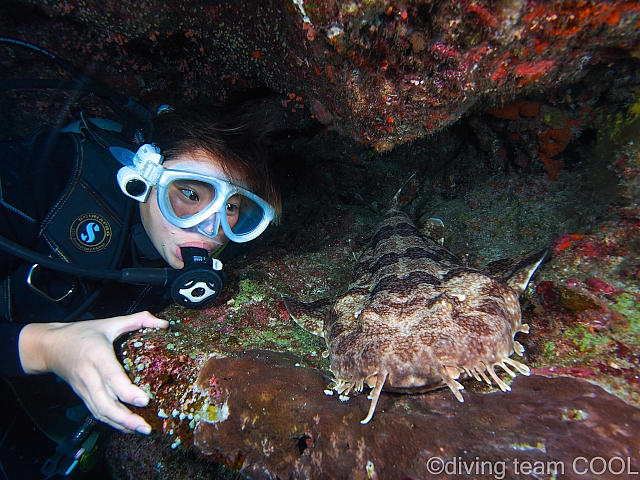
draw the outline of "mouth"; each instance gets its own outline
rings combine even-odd
[[[178,246],[176,250],[176,255],[180,260],[184,262],[181,251],[181,247],[192,247],[199,248],[203,249],[207,251],[207,256],[211,256],[214,249],[212,246],[201,242],[189,242]]]

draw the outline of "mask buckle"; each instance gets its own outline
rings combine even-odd
[[[123,193],[133,199],[143,203],[147,201],[152,186],[156,185],[163,169],[162,166],[163,158],[158,147],[151,144],[144,144],[139,148],[135,154],[129,150],[119,147],[110,147],[109,150],[118,161],[124,165],[117,173],[117,181]]]

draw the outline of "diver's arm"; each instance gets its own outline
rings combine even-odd
[[[25,374],[22,369],[18,352],[18,339],[21,332],[25,325],[5,323],[0,323],[0,378],[22,376]],[[3,321],[8,321],[1,317]]]
[[[132,315],[107,319],[67,323],[36,323],[25,326],[20,333],[18,343],[20,362],[25,373],[30,374],[54,373],[67,382],[82,400],[95,418],[125,432],[150,433],[151,428],[141,417],[132,413],[123,403],[139,406],[147,406],[150,397],[140,388],[132,384],[116,357],[113,348],[113,341],[125,333],[148,327],[155,328],[166,328],[169,322],[153,317],[148,311]]]

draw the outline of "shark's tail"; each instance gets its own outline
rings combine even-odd
[[[392,199],[389,206],[390,209],[397,209],[399,201],[400,195],[405,186],[416,176],[417,172],[414,172],[402,185],[398,190]]]

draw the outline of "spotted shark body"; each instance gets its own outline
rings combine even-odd
[[[437,235],[426,236],[398,207],[395,197],[370,242],[360,257],[353,270],[348,291],[334,300],[323,299],[309,304],[286,298],[285,303],[292,318],[303,328],[326,339],[334,381],[331,387],[345,400],[351,391],[361,392],[365,384],[372,388],[370,410],[362,423],[370,422],[382,390],[403,393],[420,393],[448,386],[459,401],[464,402],[460,392],[464,387],[457,381],[470,377],[492,384],[492,379],[504,392],[511,389],[493,370],[498,365],[511,376],[516,376],[512,368],[525,375],[529,374],[528,366],[509,358],[514,352],[521,356],[525,348],[513,338],[517,332],[528,333],[528,325],[521,323],[521,312],[518,297],[525,289],[531,277],[546,255],[546,250],[515,260],[501,260],[490,264],[482,271],[464,266],[456,256],[443,246],[443,237]]]

